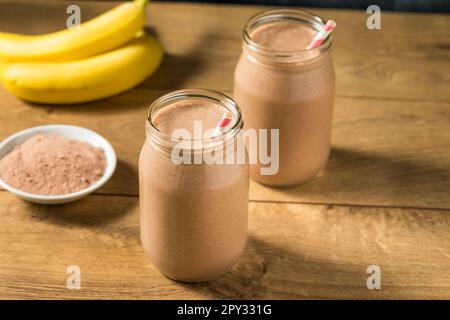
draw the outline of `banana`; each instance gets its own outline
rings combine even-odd
[[[0,80],[6,89],[19,98],[32,102],[50,104],[66,104],[81,103],[105,98],[132,88],[144,80],[156,70],[162,60],[163,54],[162,48],[155,38],[148,35],[142,35],[132,40],[125,45],[115,50],[89,58],[75,61],[52,63],[0,63]]]
[[[17,41],[15,42],[30,40],[35,39],[39,36],[27,35],[26,35],[11,33],[0,32],[0,42],[5,41]]]
[[[0,33],[0,61],[11,62],[27,62],[48,61],[53,62],[77,60],[96,55],[111,50],[124,44],[133,38],[136,33],[144,27],[145,19],[145,6],[148,0],[136,0],[124,3],[95,18],[84,23],[77,27],[43,35],[31,36],[8,33]]]

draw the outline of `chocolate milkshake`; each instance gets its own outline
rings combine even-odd
[[[144,249],[151,261],[161,273],[172,279],[184,281],[201,281],[213,279],[228,271],[239,258],[243,252],[247,236],[248,202],[248,164],[209,164],[205,162],[190,164],[173,162],[174,148],[181,143],[180,154],[188,153],[194,156],[200,152],[204,156],[223,147],[225,155],[239,137],[238,133],[243,125],[239,108],[231,99],[217,92],[206,90],[184,90],[174,92],[160,98],[150,106],[147,128],[147,137],[141,152],[139,163],[141,220],[141,239]],[[204,139],[174,138],[174,131],[180,129],[195,135],[195,122],[200,121],[203,129],[213,131],[225,113],[231,114],[231,122],[219,136],[205,135]]]
[[[323,169],[328,157],[330,148],[332,113],[335,87],[334,70],[330,54],[331,36],[319,47],[312,49],[306,49],[324,22],[321,18],[298,10],[275,10],[259,14],[248,21],[243,33],[243,52],[235,70],[234,87],[234,98],[241,107],[246,121],[245,128],[266,129],[279,129],[279,172],[274,175],[261,175],[261,164],[251,165],[251,178],[260,183],[275,186],[283,186],[301,184],[311,179]]]

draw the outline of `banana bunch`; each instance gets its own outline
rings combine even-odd
[[[74,28],[43,35],[29,36],[0,32],[0,81],[6,89],[19,98],[36,103],[59,104],[81,103],[100,99],[114,95],[134,87],[151,75],[160,65],[163,55],[163,50],[157,40],[143,32],[146,0],[135,0],[120,5],[101,15]]]

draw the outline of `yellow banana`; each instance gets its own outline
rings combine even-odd
[[[51,104],[66,104],[87,102],[111,96],[129,89],[140,83],[154,72],[161,62],[163,55],[162,48],[155,38],[148,35],[143,35],[132,40],[125,45],[115,50],[82,60],[54,63],[6,63],[0,64],[0,78],[5,88],[18,97],[31,102]]]
[[[17,41],[15,42],[30,40],[35,39],[40,36],[28,35],[26,35],[11,33],[0,32],[0,42],[5,41]]]
[[[133,38],[136,33],[143,28],[145,21],[145,6],[148,0],[134,0],[134,1],[123,3],[105,13],[74,28],[62,30],[57,32],[43,35],[31,36],[6,33],[0,33],[0,60],[8,62],[25,62],[48,61],[52,62],[76,60],[81,59],[102,53],[111,50],[124,44]]]

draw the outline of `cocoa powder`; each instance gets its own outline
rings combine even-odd
[[[0,160],[0,176],[5,182],[13,187],[26,192],[43,195],[60,195],[75,192],[86,188],[102,177],[106,166],[106,158],[103,150],[84,142],[57,135],[43,134],[37,134],[16,147]]]

